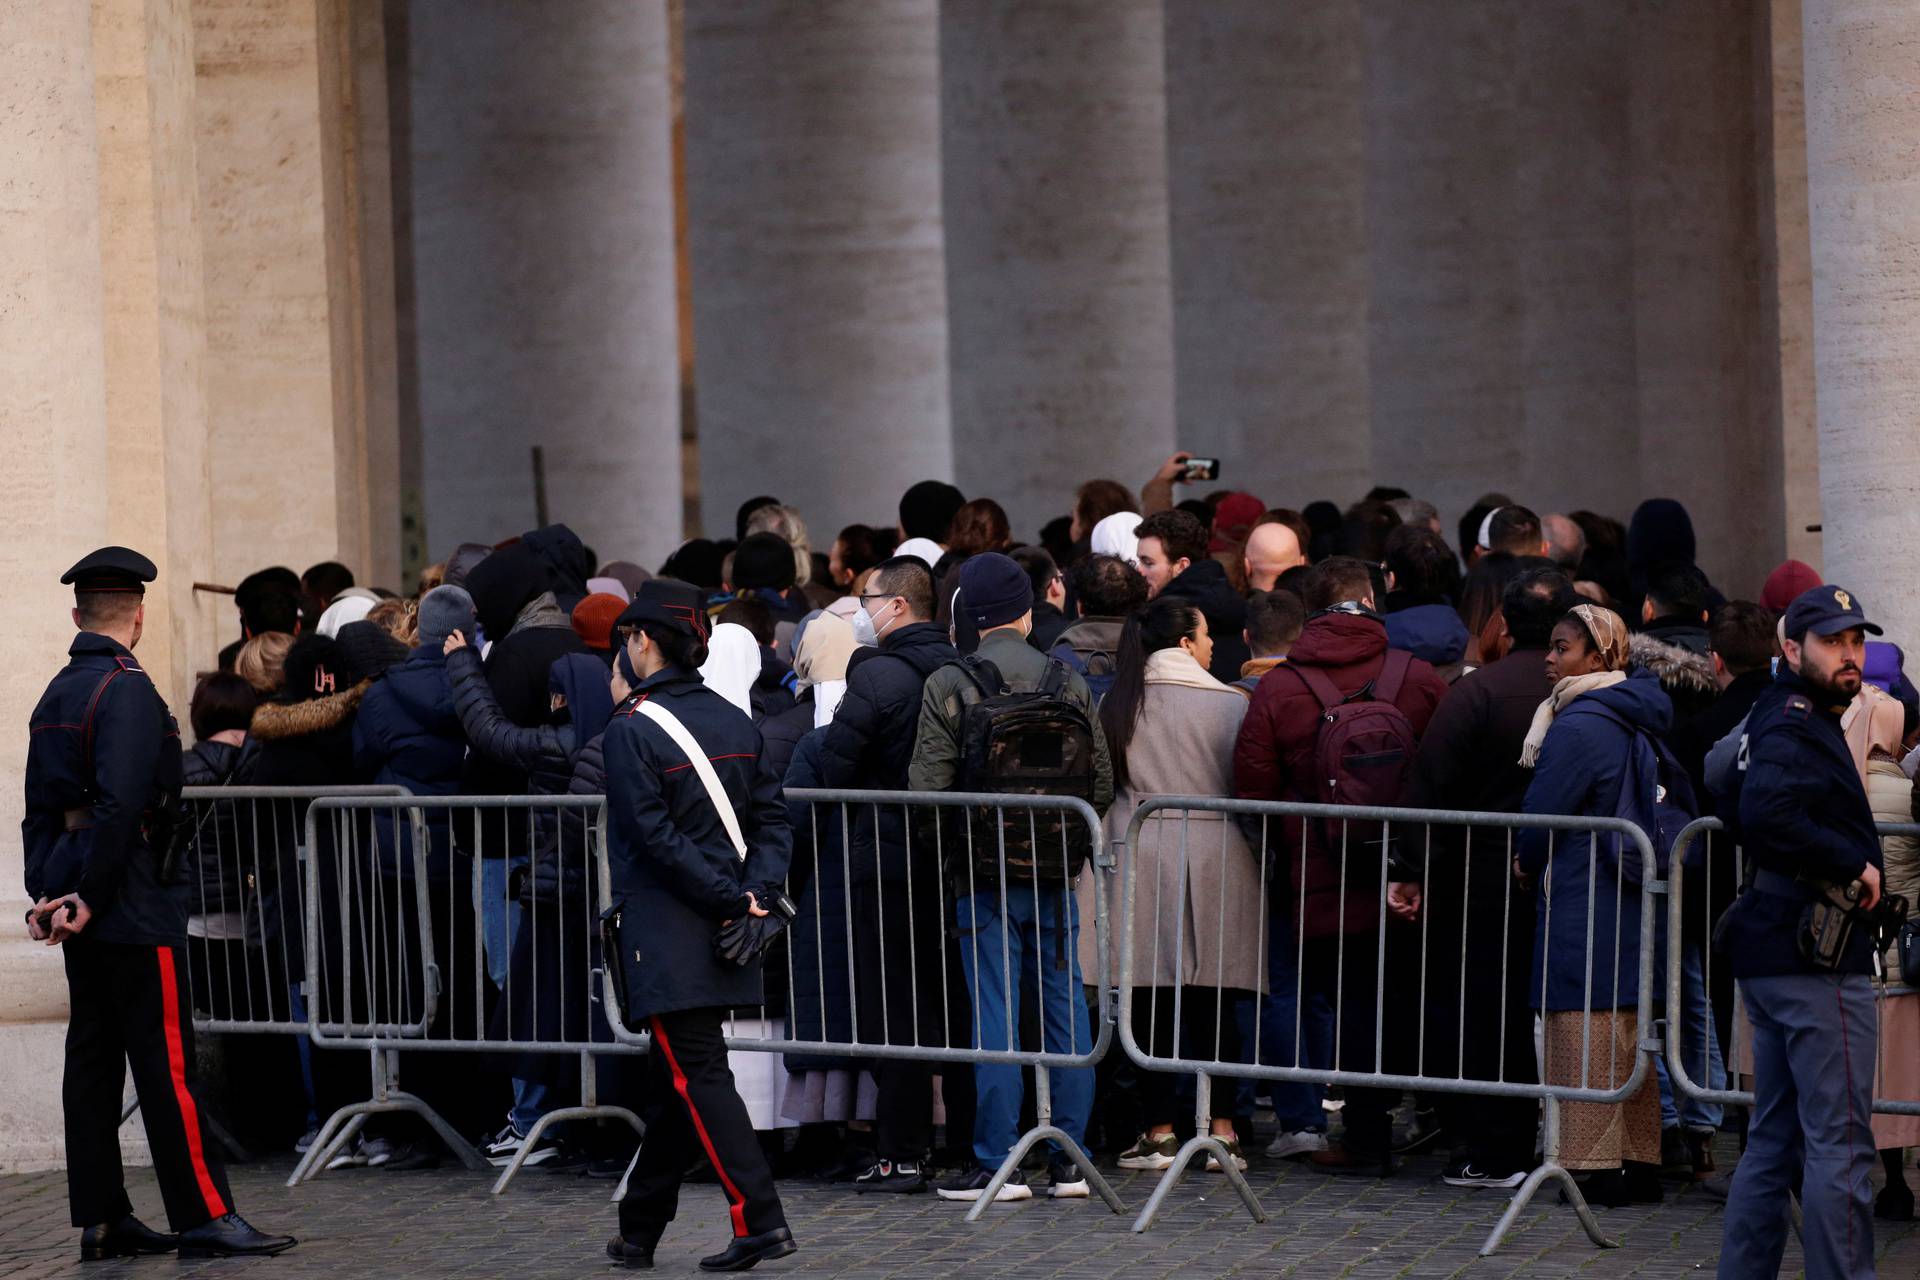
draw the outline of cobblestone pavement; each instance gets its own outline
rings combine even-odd
[[[1438,1159],[1414,1159],[1399,1177],[1387,1181],[1332,1179],[1296,1165],[1256,1161],[1250,1176],[1269,1221],[1252,1223],[1219,1175],[1189,1174],[1152,1230],[1139,1236],[1095,1199],[1055,1203],[1044,1198],[992,1208],[979,1225],[963,1222],[964,1208],[929,1196],[861,1196],[813,1181],[781,1186],[802,1252],[762,1273],[878,1277],[996,1276],[1107,1280],[1168,1276],[1427,1277],[1670,1277],[1711,1273],[1721,1231],[1721,1206],[1696,1188],[1678,1186],[1662,1205],[1600,1213],[1604,1226],[1624,1247],[1596,1250],[1551,1190],[1530,1207],[1500,1255],[1480,1260],[1476,1250],[1504,1207],[1505,1193],[1456,1190],[1437,1181]],[[270,1162],[234,1168],[232,1185],[243,1212],[260,1227],[297,1233],[301,1247],[274,1261],[182,1263],[169,1259],[79,1265],[76,1234],[68,1227],[63,1175],[45,1173],[0,1177],[0,1275],[116,1277],[190,1272],[195,1276],[570,1276],[610,1270],[601,1249],[614,1227],[609,1183],[563,1173],[528,1171],[500,1198],[489,1197],[487,1178],[455,1169],[405,1173],[343,1170],[291,1191],[282,1185],[290,1163]],[[725,1211],[717,1187],[688,1186],[680,1215],[657,1256],[660,1270],[689,1275],[697,1258],[724,1243]],[[1878,1222],[1876,1239],[1882,1280],[1920,1276],[1920,1226]],[[128,1180],[137,1211],[154,1226],[164,1223],[149,1170],[133,1169]],[[1130,1211],[1138,1211],[1156,1175],[1127,1175],[1115,1182]],[[1790,1246],[1785,1276],[1799,1272],[1798,1246]]]

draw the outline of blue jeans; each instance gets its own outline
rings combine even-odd
[[[1665,1010],[1669,1037],[1679,1028],[1687,1075],[1694,1083],[1713,1090],[1726,1088],[1726,1074],[1706,989],[1703,951],[1699,943],[1683,943],[1681,980],[1682,1008]],[[1665,1054],[1654,1059],[1658,1075],[1663,1130],[1683,1124],[1691,1128],[1718,1128],[1724,1116],[1721,1105],[1690,1097],[1675,1099]],[[1657,937],[1654,971],[1657,995],[1664,1000],[1667,980],[1666,919],[1662,915]]]
[[[548,1101],[549,1087],[546,1082],[515,1077],[512,1082],[514,1099],[510,1114],[510,1121],[515,1132],[524,1137],[530,1133],[533,1127],[546,1112],[552,1109]]]
[[[1256,1015],[1258,1019],[1259,1061],[1265,1065],[1325,1067],[1332,1063],[1332,1012],[1321,995],[1308,992],[1304,1009],[1299,1004],[1297,947],[1290,921],[1277,913],[1270,917],[1268,945],[1269,991],[1264,997],[1239,1002],[1235,1009],[1245,1058],[1253,1058]],[[1325,1130],[1324,1087],[1312,1083],[1268,1081],[1268,1089],[1281,1133]],[[1240,1080],[1238,1115],[1252,1115],[1255,1082]],[[1296,1014],[1301,1044],[1296,1046]]]
[[[1872,986],[1864,975],[1808,974],[1742,979],[1740,986],[1753,1034],[1755,1096],[1746,1149],[1736,1168],[1726,1209],[1718,1274],[1724,1280],[1778,1275],[1786,1241],[1788,1196],[1798,1184],[1803,1212],[1802,1241],[1809,1280],[1873,1276],[1874,1265],[1871,1173],[1877,1160],[1870,1115],[1878,1042]]]
[[[972,1000],[973,1047],[990,1050],[1018,1048],[1022,997],[1039,994],[1044,1052],[1085,1054],[1094,1044],[1077,957],[1078,911],[1072,892],[1015,884],[1007,886],[1004,909],[997,891],[961,896],[955,903],[962,968]],[[1024,1096],[1021,1066],[1004,1063],[981,1063],[974,1066],[977,1102],[973,1152],[983,1167],[997,1167],[1019,1139],[1019,1115]],[[1094,1095],[1093,1068],[1050,1068],[1052,1123],[1082,1145]]]
[[[488,975],[496,989],[505,990],[508,979],[513,942],[518,930],[522,913],[521,905],[507,896],[508,879],[513,865],[525,865],[526,859],[485,858],[481,860],[481,898],[480,909],[484,953]]]

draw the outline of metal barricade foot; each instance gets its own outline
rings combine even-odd
[[[357,1105],[343,1108],[329,1116],[320,1129],[308,1151],[297,1164],[285,1186],[292,1188],[307,1180],[353,1138],[365,1124],[366,1115]]]
[[[321,1132],[346,1116],[345,1128],[329,1142],[316,1141],[307,1158],[295,1170],[286,1184],[291,1187],[316,1177],[345,1144],[360,1131],[369,1116],[376,1114],[407,1113],[419,1116],[430,1126],[452,1154],[470,1171],[487,1172],[492,1167],[485,1158],[433,1109],[418,1097],[401,1091],[391,1091],[382,1099],[364,1101],[348,1105],[331,1117]]]
[[[1161,1181],[1132,1225],[1132,1232],[1141,1233],[1147,1230],[1193,1159],[1202,1154],[1212,1155],[1218,1162],[1229,1183],[1239,1196],[1254,1221],[1265,1222],[1266,1216],[1251,1188],[1222,1142],[1208,1133],[1190,1139],[1178,1150],[1173,1164],[1164,1171]]]
[[[1619,1248],[1619,1243],[1605,1236],[1571,1173],[1556,1163],[1549,1161],[1534,1170],[1517,1190],[1502,1217],[1480,1249],[1480,1257],[1492,1256],[1498,1249],[1536,1192],[1549,1180],[1559,1180],[1576,1212],[1583,1228],[1596,1246],[1603,1248]]]
[[[994,1178],[968,1211],[965,1221],[977,1222],[1034,1146],[1050,1139],[1060,1145],[1062,1153],[1086,1178],[1091,1188],[1115,1214],[1126,1212],[1124,1203],[1087,1153],[1065,1132],[1051,1125],[1041,1125],[1023,1135],[997,1170]]]
[[[501,1195],[529,1157],[538,1148],[540,1139],[551,1126],[571,1120],[593,1120],[607,1118],[625,1120],[638,1135],[644,1133],[644,1127],[636,1114],[627,1108],[611,1105],[595,1105],[556,1109],[542,1116],[534,1125],[524,1139],[521,1146],[489,1190],[492,1195]]]

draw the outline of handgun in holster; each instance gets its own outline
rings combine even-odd
[[[1883,894],[1871,909],[1858,905],[1863,886],[1858,880],[1842,884],[1802,876],[1800,881],[1820,895],[1803,909],[1797,939],[1802,958],[1819,969],[1834,970],[1839,969],[1855,929],[1869,929],[1870,949],[1875,955],[1883,951],[1897,935],[1907,916],[1908,904],[1903,896]]]

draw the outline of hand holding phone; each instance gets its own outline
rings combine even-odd
[[[1221,461],[1217,458],[1205,458],[1189,456],[1185,461],[1183,470],[1179,478],[1184,482],[1207,481],[1216,481],[1219,477]]]

